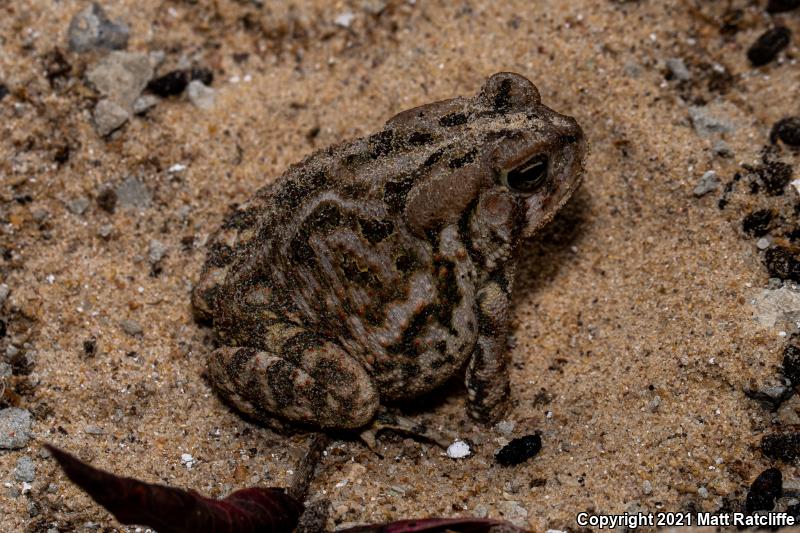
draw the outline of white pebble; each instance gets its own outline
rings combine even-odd
[[[468,443],[461,440],[457,440],[448,447],[446,452],[447,456],[453,459],[459,459],[467,457],[471,455],[472,451]]]

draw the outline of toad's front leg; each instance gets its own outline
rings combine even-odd
[[[472,418],[485,423],[492,423],[498,420],[505,411],[510,392],[509,371],[508,367],[509,359],[506,342],[509,312],[511,283],[513,279],[513,265],[508,265],[504,270],[496,273],[479,289],[477,299],[479,331],[478,339],[466,372],[466,384],[468,395],[468,413]]]

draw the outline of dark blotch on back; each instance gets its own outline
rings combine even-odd
[[[303,199],[310,193],[323,187],[327,183],[327,178],[324,172],[322,171],[307,176],[305,175],[286,181],[283,186],[277,193],[274,200],[280,205],[288,209],[293,209],[301,204]]]
[[[460,168],[474,161],[477,151],[474,149],[461,156],[453,159],[447,164],[451,169],[455,169]]]
[[[495,96],[494,101],[494,107],[496,110],[501,112],[506,111],[511,107],[510,94],[512,83],[510,79],[504,79],[501,83]]]
[[[384,186],[384,201],[389,207],[395,211],[401,211],[404,207],[406,202],[406,198],[414,183],[413,175],[406,175],[395,181],[389,181]]]
[[[413,132],[408,139],[409,144],[416,146],[426,145],[431,142],[433,138],[432,134],[425,132]]]
[[[439,149],[431,154],[423,163],[423,167],[429,167],[435,164],[444,154],[445,149]]]
[[[258,211],[255,209],[243,210],[233,207],[231,213],[226,218],[222,226],[225,229],[234,229],[243,230],[252,227],[256,223],[258,216]]]
[[[388,154],[392,151],[392,143],[394,136],[393,130],[384,130],[370,136],[369,135],[368,142],[370,149],[370,155],[373,159],[377,159],[380,156]]]
[[[466,114],[460,112],[456,112],[444,116],[439,119],[440,126],[445,127],[450,127],[464,124],[469,120]]]
[[[389,221],[363,219],[359,219],[359,224],[362,234],[367,240],[373,244],[380,242],[393,233],[394,229],[394,225]]]
[[[403,273],[407,274],[412,272],[418,269],[421,265],[420,261],[418,260],[416,256],[407,254],[408,253],[402,253],[396,257],[395,261],[395,265],[398,270]]]

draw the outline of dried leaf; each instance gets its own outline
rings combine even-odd
[[[92,467],[66,452],[50,445],[44,445],[61,466],[68,478],[89,494],[96,502],[111,512],[120,523],[129,525],[134,524],[148,526],[162,533],[205,532],[213,533],[254,532],[288,533],[293,530],[303,509],[303,505],[279,488],[249,488],[236,491],[220,500],[205,497],[195,492],[167,486],[147,483],[132,478],[120,477]]]
[[[517,527],[507,522],[488,519],[466,518],[455,518],[449,519],[429,518],[416,520],[405,520],[382,524],[358,526],[339,531],[339,533],[442,533],[446,532],[461,533],[524,533],[526,530]]]

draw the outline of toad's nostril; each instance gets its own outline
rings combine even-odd
[[[565,144],[573,144],[577,142],[578,140],[578,136],[574,135],[561,135],[560,140]]]

